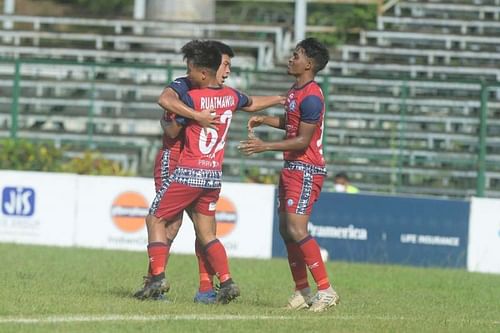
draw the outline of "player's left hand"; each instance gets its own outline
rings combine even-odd
[[[238,144],[238,149],[244,154],[248,156],[249,156],[255,153],[259,153],[265,151],[265,146],[263,141],[255,137],[247,140],[242,141],[241,140],[239,146]]]

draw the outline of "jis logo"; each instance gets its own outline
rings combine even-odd
[[[290,112],[294,112],[296,110],[297,104],[296,100],[294,99],[290,101],[289,106],[289,110]]]
[[[5,215],[12,216],[31,216],[34,214],[35,206],[35,193],[32,188],[14,187],[4,187],[2,194],[2,211]]]

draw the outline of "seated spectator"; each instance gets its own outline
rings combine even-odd
[[[345,172],[338,172],[334,177],[334,186],[335,192],[341,192],[345,193],[354,194],[359,193],[359,189],[356,187],[350,184],[349,178]]]

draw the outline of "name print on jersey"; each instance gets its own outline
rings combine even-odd
[[[226,108],[231,107],[235,105],[235,101],[234,96],[217,96],[213,97],[201,97],[200,103],[202,109],[211,109]]]

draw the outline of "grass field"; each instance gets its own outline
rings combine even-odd
[[[461,270],[428,269],[383,265],[374,265],[330,262],[326,265],[341,297],[340,305],[328,312],[317,314],[305,311],[291,312],[281,308],[292,291],[292,285],[287,263],[284,259],[262,260],[230,259],[232,274],[242,291],[242,297],[228,305],[201,305],[191,302],[197,286],[197,269],[195,256],[171,255],[168,276],[173,288],[169,294],[171,302],[137,301],[130,296],[139,285],[146,266],[146,253],[0,244],[0,332],[235,332],[423,332],[427,331],[500,332],[500,276],[469,273]]]

